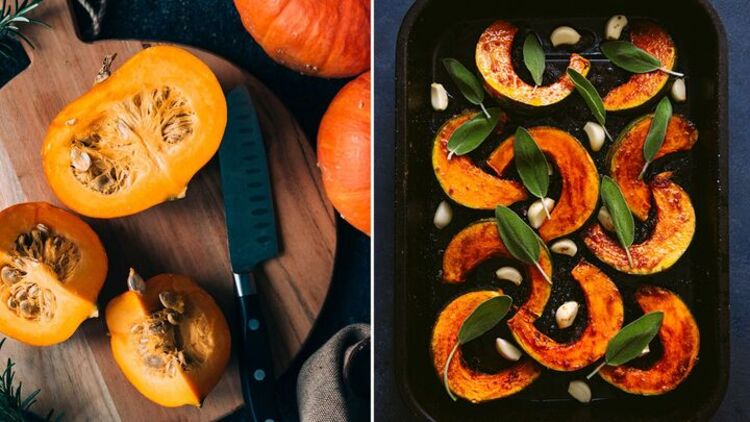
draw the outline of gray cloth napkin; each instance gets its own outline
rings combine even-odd
[[[365,324],[355,324],[343,328],[305,362],[298,377],[297,396],[299,415],[301,422],[340,422],[369,420],[369,349],[370,326]]]

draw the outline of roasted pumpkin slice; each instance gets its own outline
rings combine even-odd
[[[615,143],[610,150],[610,169],[612,176],[621,189],[624,197],[634,216],[643,221],[648,218],[651,204],[651,195],[647,182],[638,177],[645,163],[643,155],[643,147],[654,115],[647,115],[632,122],[623,130]],[[680,115],[674,115],[668,125],[663,144],[653,159],[657,159],[676,152],[690,150],[696,142],[698,137],[698,131],[692,123]]]
[[[510,367],[493,374],[479,372],[467,366],[462,357],[462,352],[460,346],[451,361],[448,371],[448,377],[449,388],[457,395],[473,403],[477,403],[506,397],[523,390],[540,376],[541,368],[530,359],[524,358]],[[483,302],[502,293],[497,291],[477,291],[464,294],[451,302],[439,315],[433,331],[431,348],[434,367],[441,380],[448,357],[458,338],[458,333],[464,320]]]
[[[606,111],[616,111],[632,109],[647,103],[662,91],[669,79],[669,75],[659,70],[633,75],[624,83],[612,89],[603,99]],[[667,70],[672,70],[676,62],[676,48],[671,38],[667,32],[656,24],[646,21],[636,21],[631,24],[630,38],[632,43],[657,58]]]
[[[188,277],[171,274],[158,275],[146,282],[131,270],[128,282],[129,290],[111,301],[106,308],[106,321],[111,337],[110,343],[115,360],[126,377],[141,394],[162,406],[171,407],[186,405],[200,406],[203,400],[218,382],[226,368],[230,354],[231,343],[228,325],[219,307],[210,295]]]
[[[539,229],[539,235],[546,241],[570,234],[581,227],[596,208],[599,192],[599,176],[598,171],[592,159],[586,150],[577,139],[565,131],[551,127],[535,127],[528,130],[539,147],[551,160],[559,171],[562,179],[562,187],[560,196],[551,214],[551,219],[544,222]],[[513,162],[513,135],[498,147],[491,155],[487,164],[498,173],[501,177]]]
[[[183,49],[167,46],[156,46],[142,50],[125,63],[107,79],[93,86],[88,92],[65,107],[50,124],[42,149],[43,165],[48,182],[59,199],[76,212],[90,217],[109,218],[133,214],[168,200],[183,197],[189,181],[211,158],[219,147],[226,123],[226,101],[217,79],[207,65]]]
[[[559,343],[538,330],[534,324],[538,316],[521,309],[508,321],[508,326],[517,342],[528,354],[538,362],[548,368],[559,371],[574,371],[585,367],[593,363],[604,355],[609,341],[621,328],[624,316],[622,298],[615,284],[600,269],[582,260],[572,271],[572,275],[582,288],[588,311],[588,324],[579,338],[567,343]]]
[[[467,207],[477,209],[493,209],[498,205],[508,205],[526,199],[526,192],[521,184],[517,182],[498,178],[487,173],[475,165],[471,158],[467,156],[449,155],[448,142],[456,129],[475,116],[478,112],[466,112],[448,120],[440,129],[435,137],[432,155],[432,160],[434,172],[442,188],[449,197],[458,203]]]
[[[46,203],[23,203],[6,209],[0,213],[0,314],[0,332],[26,344],[38,346],[53,345],[67,340],[84,320],[97,314],[96,300],[107,274],[108,263],[106,253],[96,233],[85,223],[76,216]]]
[[[450,283],[457,283],[464,282],[468,274],[481,263],[494,256],[512,258],[499,236],[495,220],[481,220],[471,224],[455,235],[444,252],[443,261],[443,281]],[[535,315],[540,315],[550,295],[550,285],[534,265],[528,264],[526,268],[531,280],[531,291],[528,300],[520,307]],[[545,248],[542,248],[542,254],[540,258],[540,265],[548,275],[552,275],[552,262]]]
[[[475,56],[477,68],[484,79],[486,90],[501,100],[524,108],[548,106],[558,103],[568,97],[575,89],[574,85],[565,72],[559,80],[549,85],[543,86],[534,86],[521,79],[514,69],[512,57],[512,49],[518,28],[509,22],[500,20],[490,25],[481,35],[477,44]],[[586,76],[591,68],[588,60],[577,54],[572,54],[568,67]]]
[[[688,248],[695,232],[695,213],[688,194],[679,186],[671,181],[671,173],[665,172],[657,175],[650,184],[656,208],[656,220],[654,229],[644,242],[632,245],[629,249],[634,265],[630,266],[625,252],[615,237],[608,235],[598,222],[587,230],[583,237],[584,242],[594,255],[602,261],[619,271],[631,274],[643,275],[661,272],[672,266]]]
[[[687,378],[697,361],[700,345],[699,332],[696,322],[687,306],[676,294],[663,288],[652,286],[643,286],[636,291],[635,299],[645,313],[660,311],[664,313],[662,325],[657,336],[663,347],[663,353],[657,361],[644,369],[628,365],[614,367],[604,366],[598,373],[606,381],[625,392],[642,395],[659,395],[673,390]]]

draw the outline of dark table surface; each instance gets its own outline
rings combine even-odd
[[[729,384],[725,398],[714,419],[721,421],[750,421],[750,330],[750,286],[744,283],[750,273],[750,223],[742,218],[750,204],[750,168],[745,166],[750,158],[750,134],[744,127],[750,117],[750,103],[747,99],[750,75],[750,11],[747,0],[711,0],[724,24],[729,46],[730,180],[730,239],[731,367]],[[394,372],[393,326],[394,322],[394,294],[393,277],[394,243],[393,198],[395,103],[395,73],[396,41],[400,24],[412,1],[408,0],[378,0],[376,6],[375,29],[375,108],[376,112],[375,133],[375,184],[376,188],[375,247],[376,289],[375,312],[377,323],[375,327],[376,352],[375,405],[376,420],[406,420],[410,412],[399,395]]]
[[[88,16],[76,5],[76,13],[81,37],[86,41],[97,39],[135,39],[176,42],[201,48],[223,56],[256,76],[279,97],[297,119],[311,142],[315,144],[318,124],[330,101],[347,80],[328,80],[303,76],[271,61],[243,28],[231,0],[110,0],[98,37],[92,35]],[[330,293],[309,340],[300,355],[306,357],[342,327],[353,322],[370,322],[370,240],[339,218],[337,257]],[[28,59],[17,45],[14,60],[0,59],[0,87],[28,65]],[[282,379],[280,395],[287,407],[295,407],[295,381],[302,359],[298,359]],[[95,6],[99,1],[93,0]]]

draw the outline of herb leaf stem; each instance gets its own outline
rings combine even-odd
[[[682,73],[670,70],[665,67],[662,67],[657,70],[659,70],[670,75],[678,77],[682,77],[686,76]]]
[[[458,340],[448,356],[445,367],[443,373],[443,379],[446,391],[450,397],[453,401],[457,401],[457,398],[452,391],[449,385],[448,373],[450,364],[454,356],[460,345]]]

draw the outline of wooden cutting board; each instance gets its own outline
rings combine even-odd
[[[326,297],[331,277],[336,242],[334,214],[324,195],[313,151],[291,114],[260,82],[223,59],[204,52],[190,49],[213,69],[226,91],[239,83],[247,85],[257,107],[267,147],[283,255],[265,264],[260,283],[271,330],[277,375],[286,367],[308,335]],[[62,107],[89,89],[105,55],[118,53],[113,69],[149,44],[137,41],[103,41],[87,45],[77,38],[67,0],[46,0],[34,15],[54,28],[29,27],[27,32],[38,48],[28,51],[32,65],[0,89],[0,208],[27,201],[45,201],[61,205],[45,182],[39,154],[47,126]],[[231,324],[235,324],[232,281],[227,252],[224,218],[217,161],[213,160],[191,181],[186,198],[161,205],[131,217],[108,220],[87,220],[101,236],[109,255],[110,271],[98,303],[102,313],[108,301],[126,288],[127,269],[133,265],[145,278],[164,272],[182,273],[191,276],[216,297]],[[200,409],[188,408],[166,409],[152,403],[137,392],[123,376],[112,357],[103,317],[86,321],[73,337],[61,345],[44,348],[29,347],[9,339],[0,353],[0,361],[12,356],[25,390],[43,389],[33,409],[43,414],[51,408],[65,413],[65,420],[147,421],[178,420],[213,420],[241,406],[242,400],[235,356],[222,379]]]

